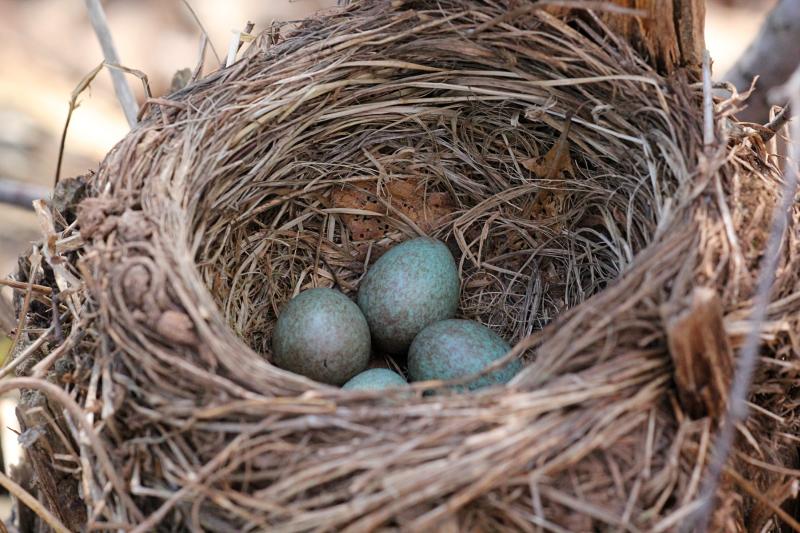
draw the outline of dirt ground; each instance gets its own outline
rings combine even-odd
[[[84,2],[57,0],[0,0],[0,178],[10,178],[50,186],[54,176],[59,140],[68,108],[70,93],[84,75],[103,60],[85,12]],[[154,95],[166,94],[173,75],[178,69],[195,67],[201,32],[182,1],[142,0],[105,0],[104,5],[123,65],[146,72]],[[90,90],[81,97],[81,106],[73,116],[67,139],[62,175],[75,175],[95,167],[112,146],[124,136],[128,128],[115,99],[108,74],[103,72]],[[293,20],[334,6],[337,0],[189,0],[220,55],[224,58],[232,32],[243,28],[249,19],[255,23],[255,31],[266,28],[272,20]],[[750,42],[773,0],[715,0],[708,3],[706,39],[717,75],[724,73]],[[36,218],[30,212],[0,204],[0,277],[11,271],[17,256],[38,236]],[[8,516],[8,503],[0,498],[0,520]],[[140,81],[131,79],[140,101],[143,97]],[[209,54],[207,71],[217,64],[213,56]],[[3,420],[1,432],[13,421]],[[0,298],[9,296],[0,291]]]

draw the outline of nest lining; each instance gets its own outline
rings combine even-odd
[[[510,22],[495,2],[359,2],[335,16],[305,22],[277,45],[272,31],[253,45],[246,58],[151,107],[143,122],[105,160],[77,219],[86,246],[66,261],[85,285],[68,336],[76,369],[67,387],[86,410],[102,403],[102,442],[116,453],[117,474],[95,465],[80,473],[86,507],[95,522],[137,524],[142,531],[159,523],[192,528],[292,531],[389,527],[506,530],[561,527],[568,530],[668,528],[694,498],[714,420],[687,414],[675,395],[667,324],[690,304],[696,286],[712,287],[728,325],[740,323],[747,310],[767,212],[747,202],[754,191],[770,199],[779,181],[758,143],[746,136],[703,152],[699,88],[681,76],[663,79],[588,13],[565,22],[540,11]],[[270,366],[270,331],[277,312],[294,293],[310,286],[334,286],[353,296],[367,266],[392,244],[419,234],[439,237],[454,250],[463,280],[461,314],[488,325],[514,344],[528,365],[508,388],[434,398],[344,393]],[[779,397],[787,377],[770,368],[757,378],[758,403],[783,414],[781,420],[754,415],[746,427],[770,462],[789,469],[797,465],[787,443],[773,436],[796,430],[795,418]],[[788,357],[790,328],[797,327],[796,224],[776,284],[765,358]],[[716,523],[740,527],[759,520],[760,504],[729,483],[722,486]],[[781,484],[781,477],[759,470],[753,481],[763,493]],[[98,450],[83,444],[75,453],[92,466]]]
[[[268,109],[256,108],[218,134],[235,140],[220,153],[216,135],[188,155],[188,180],[202,185],[199,202],[187,210],[194,223],[190,231],[201,244],[197,258],[200,274],[236,333],[260,354],[270,354],[270,332],[278,311],[297,291],[314,286],[334,286],[352,296],[368,264],[394,243],[425,233],[449,243],[459,263],[463,283],[462,316],[481,321],[514,343],[540,329],[561,312],[582,302],[618,276],[652,237],[679,179],[626,115],[666,128],[663,108],[651,107],[652,92],[642,91],[638,80],[621,75],[594,86],[590,97],[578,84],[553,87],[541,80],[563,79],[565,72],[540,66],[536,74],[497,72],[496,56],[460,50],[433,55],[412,29],[383,59],[316,57],[303,76],[286,82],[281,71],[259,82],[270,87]],[[568,110],[589,104],[599,120],[570,119]],[[603,108],[615,91],[627,92],[632,99]],[[543,54],[557,54],[542,38],[528,45]],[[269,129],[257,129],[249,120],[267,121]],[[673,167],[683,164],[677,151],[670,154]],[[218,153],[213,167],[205,163],[208,153]],[[664,143],[675,150],[679,142],[673,138]],[[573,134],[560,139],[566,127]]]

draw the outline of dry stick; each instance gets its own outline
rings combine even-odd
[[[103,52],[106,63],[117,65],[122,64],[116,50],[100,0],[85,0],[90,19]],[[130,127],[133,128],[137,123],[138,106],[132,91],[123,73],[115,70],[110,70],[115,92],[123,110]]]
[[[65,122],[60,141],[54,185],[57,185],[60,179],[60,175],[65,147],[65,142],[67,133],[71,119],[72,114],[78,106],[77,99],[82,92],[88,87],[103,67],[103,63],[101,63],[91,71],[83,78],[72,92],[69,107],[68,114]]]
[[[32,297],[32,292],[31,287],[33,284],[33,280],[41,267],[41,258],[38,254],[37,250],[34,246],[35,253],[31,256],[33,257],[30,271],[28,275],[28,281],[22,306],[20,312],[17,326],[14,337],[12,339],[11,345],[8,350],[8,354],[12,354],[16,348],[21,338],[27,323],[27,316]]]
[[[117,64],[113,64],[108,62],[104,62],[104,65],[109,69],[133,75],[140,79],[142,83],[145,98],[152,98],[152,93],[149,83],[149,78],[143,71],[127,67]]]
[[[699,509],[687,520],[687,527],[682,528],[683,531],[708,531],[715,496],[722,472],[733,444],[736,426],[746,418],[748,412],[747,398],[759,351],[761,327],[765,320],[767,308],[770,302],[770,293],[774,282],[787,221],[797,191],[798,179],[798,171],[797,166],[800,155],[800,121],[795,118],[791,125],[791,140],[785,174],[785,181],[781,200],[774,212],[768,245],[764,255],[750,321],[751,327],[738,359],[738,366],[729,396],[729,404],[712,456],[708,471],[702,487]],[[800,67],[782,90],[785,96],[793,98],[791,104],[794,109],[800,109]]]
[[[712,88],[710,62],[710,55],[708,50],[705,50],[703,56],[702,72],[703,82],[703,101],[704,123],[704,146],[707,148],[711,146],[715,140],[714,108],[712,96]]]
[[[9,363],[0,370],[0,379],[1,379],[13,372],[16,367],[24,361],[32,354],[36,352],[47,340],[48,336],[53,332],[53,326],[51,326],[43,332],[33,343],[28,346]],[[6,360],[12,360],[9,356]]]
[[[0,279],[0,286],[7,286],[13,289],[24,290],[30,290],[34,292],[38,292],[44,294],[48,294],[48,295],[52,293],[52,288],[36,284],[31,284],[24,282],[20,282],[15,280],[5,279]]]
[[[190,83],[197,81],[203,69],[205,61],[205,54],[207,46],[209,42],[207,35],[205,33],[201,35],[201,38],[198,56],[198,61],[193,71],[190,79]]]
[[[4,178],[0,178],[0,202],[28,209],[32,209],[31,203],[37,199],[46,198],[49,194],[49,189],[39,186]]]
[[[250,33],[254,27],[254,22],[248,21],[243,31],[234,31],[230,42],[225,67],[229,67],[236,62],[236,57],[242,45],[243,40],[250,38]]]
[[[760,136],[765,143],[773,140],[773,139],[782,128],[790,119],[789,108],[790,108],[789,104],[784,104],[779,113],[773,117],[771,117],[769,122],[763,125],[764,129],[760,132]],[[777,150],[771,150],[772,153],[777,153]]]
[[[29,508],[45,523],[51,528],[58,533],[70,533],[69,529],[66,528],[61,521],[46,508],[33,496],[21,486],[8,477],[0,470],[0,486],[3,486],[6,490]]]

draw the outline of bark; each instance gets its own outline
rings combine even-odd
[[[650,60],[660,71],[668,74],[681,67],[687,67],[699,73],[705,48],[704,35],[705,0],[611,0],[612,4],[646,13],[641,16],[612,12],[607,10],[598,12],[599,17],[616,33],[627,40]],[[570,8],[554,7],[548,10],[556,15],[563,15]]]
[[[733,67],[722,78],[733,83],[740,92],[748,89],[754,77],[758,74],[759,78],[756,88],[748,102],[748,108],[739,114],[739,118],[753,122],[766,123],[769,119],[769,111],[771,104],[769,97],[770,89],[784,84],[800,63],[800,0],[781,0],[768,16],[755,39]],[[785,102],[771,102],[781,105]]]

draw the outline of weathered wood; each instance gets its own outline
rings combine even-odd
[[[700,68],[705,47],[704,34],[705,0],[610,0],[610,3],[625,8],[642,12],[643,16],[637,16],[605,10],[598,11],[598,16],[613,31],[629,41],[638,50],[647,56],[652,64],[664,73],[669,73],[680,67]],[[548,11],[561,17],[571,10],[563,7],[549,7]]]
[[[708,288],[697,288],[693,292],[686,308],[673,313],[666,319],[669,351],[675,368],[674,377],[680,403],[689,415],[695,418],[709,416],[716,421],[721,420],[727,407],[727,400],[734,369],[733,355],[723,324],[722,306],[715,291]]]
[[[87,519],[85,505],[79,495],[78,480],[76,476],[53,468],[53,455],[58,454],[64,455],[70,452],[62,441],[49,426],[59,419],[51,410],[45,397],[40,392],[26,391],[22,396],[17,412],[17,416],[22,432],[20,439],[34,473],[37,496],[56,517],[70,530],[77,531],[84,529]],[[65,428],[61,427],[62,434],[68,434]]]

